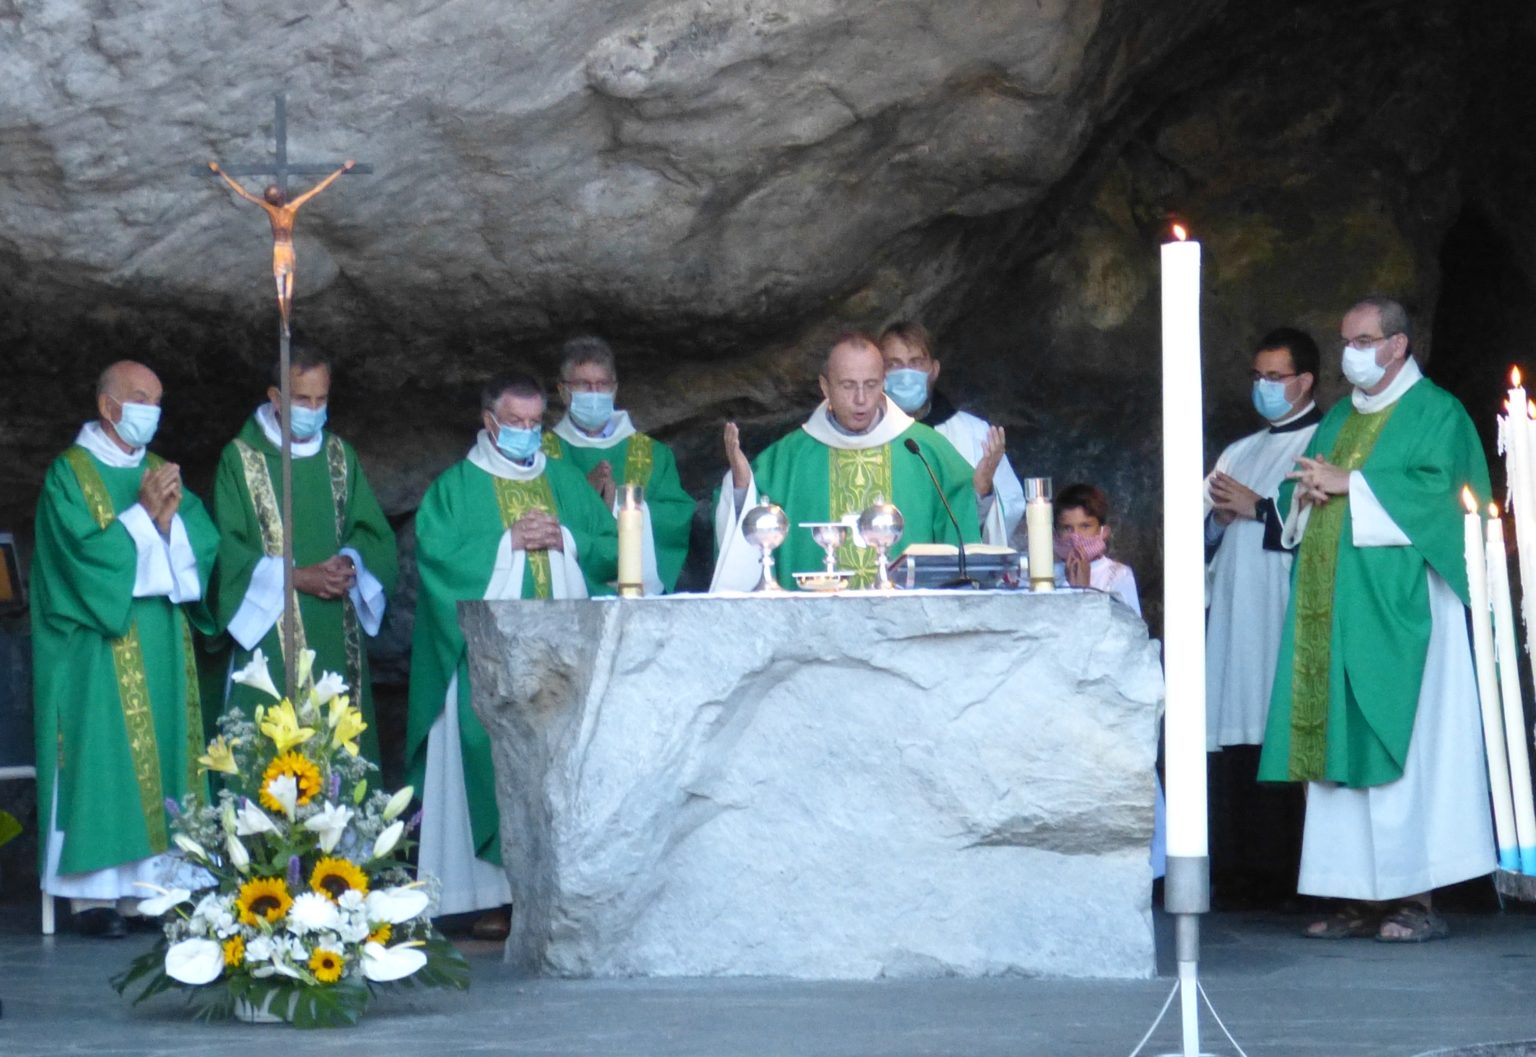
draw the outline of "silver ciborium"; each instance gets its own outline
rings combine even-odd
[[[748,543],[758,547],[761,553],[762,576],[754,590],[767,592],[784,590],[775,577],[773,551],[781,545],[787,535],[789,522],[782,508],[772,503],[768,496],[763,495],[759,505],[748,510],[742,519],[742,533]]]
[[[814,522],[812,523],[801,523],[799,527],[811,530],[814,541],[824,550],[824,573],[830,576],[838,574],[836,552],[846,539],[851,527],[843,522]]]
[[[902,537],[904,526],[903,516],[894,505],[885,501],[884,497],[877,495],[873,503],[860,514],[858,521],[858,530],[866,545],[875,547],[878,561],[875,588],[881,590],[893,589],[888,573],[888,552]]]

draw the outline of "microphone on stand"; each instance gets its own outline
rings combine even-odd
[[[955,528],[958,545],[958,578],[941,585],[944,588],[979,588],[979,583],[968,576],[965,545],[958,521],[931,466],[914,439],[908,437],[904,443],[904,447],[921,461],[948,516]]]

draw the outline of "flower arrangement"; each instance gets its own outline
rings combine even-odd
[[[166,990],[184,988],[202,1020],[237,1015],[253,1020],[258,1011],[304,1028],[356,1024],[378,985],[398,984],[468,988],[468,966],[462,956],[429,922],[430,894],[400,859],[415,823],[401,818],[414,793],[409,786],[391,795],[369,788],[370,763],[358,756],[357,736],[367,727],[335,672],[312,680],[313,651],[304,651],[299,664],[299,704],[280,696],[259,649],[234,681],[260,689],[275,700],[249,718],[235,707],[224,714],[199,766],[223,778],[213,804],[193,793],[181,805],[169,800],[174,842],[196,880],[183,887],[160,888],[140,905],[142,914],[165,915],[162,939],[111,982],[120,995],[141,984],[135,1003]]]

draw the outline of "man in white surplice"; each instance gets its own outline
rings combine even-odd
[[[417,564],[420,580],[413,643],[406,750],[409,777],[421,792],[423,811],[419,863],[442,883],[438,914],[488,910],[474,926],[479,938],[504,938],[508,932],[510,888],[501,863],[495,770],[488,736],[471,706],[467,648],[457,620],[458,601],[584,598],[616,573],[617,538],[613,515],[580,472],[541,451],[545,395],[535,380],[522,373],[493,378],[482,393],[482,430],[466,458],[448,469],[429,486],[416,515]]]
[[[1431,908],[1432,889],[1493,871],[1495,859],[1476,685],[1466,622],[1467,583],[1458,492],[1465,486],[1487,496],[1490,482],[1477,433],[1460,402],[1423,376],[1410,354],[1409,320],[1402,306],[1386,298],[1368,298],[1349,310],[1342,321],[1342,369],[1355,390],[1324,417],[1281,498],[1286,546],[1299,546],[1259,773],[1260,780],[1309,782],[1298,891],[1348,900],[1335,915],[1307,927],[1311,937],[1371,936],[1395,943],[1445,936],[1446,922]]]

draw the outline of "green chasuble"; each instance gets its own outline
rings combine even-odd
[[[794,590],[793,573],[824,568],[825,553],[801,523],[835,521],[850,513],[859,514],[879,496],[895,504],[904,517],[904,534],[888,556],[893,562],[911,543],[979,543],[980,535],[971,468],[946,439],[927,426],[914,422],[889,443],[852,451],[831,447],[799,428],[764,450],[752,464],[760,503],[765,495],[785,510],[790,525],[787,537],[775,553],[775,572],[782,586]],[[854,572],[852,587],[871,587],[877,575],[877,554],[873,547],[859,548],[849,538],[838,551],[839,568]],[[904,447],[907,438],[915,439],[940,483],[961,527],[959,539],[921,461]]]
[[[589,594],[616,576],[617,540],[615,519],[582,474],[558,460],[546,460],[544,473],[525,483],[496,477],[465,459],[449,468],[429,486],[415,517],[416,559],[420,580],[412,647],[406,754],[409,781],[419,790],[423,788],[428,734],[443,708],[450,681],[457,674],[458,717],[464,772],[474,842],[479,859],[500,863],[499,824],[490,741],[472,708],[466,644],[457,619],[457,602],[484,598],[493,576],[499,546],[506,530],[525,513],[536,508],[556,515],[575,542],[577,559]],[[552,598],[550,552],[529,552],[525,564],[520,598]]]
[[[321,563],[348,547],[357,551],[365,567],[389,594],[396,586],[398,563],[395,537],[350,444],[326,431],[319,452],[292,461],[295,567]],[[282,556],[281,500],[282,496],[281,456],[253,415],[221,454],[215,482],[213,509],[221,537],[212,599],[219,629],[224,630],[239,611],[260,558]],[[345,679],[368,727],[361,739],[362,754],[376,764],[380,762],[365,637],[351,598],[325,599],[297,591],[299,609],[295,635],[298,647],[315,650],[314,675],[333,670]],[[281,616],[255,647],[263,650],[274,685],[281,690],[287,681],[282,649]],[[230,683],[227,700],[249,713],[271,702],[266,694],[249,686]],[[233,643],[233,670],[245,668],[253,652]]]
[[[1431,630],[1426,570],[1433,569],[1465,603],[1468,598],[1460,490],[1466,485],[1483,500],[1491,494],[1487,468],[1475,430],[1460,402],[1426,379],[1420,379],[1394,403],[1373,414],[1360,414],[1347,398],[1331,408],[1305,452],[1360,473],[1382,506],[1412,545],[1354,547],[1348,496],[1337,496],[1311,513],[1292,571],[1292,587],[1269,712],[1259,778],[1266,781],[1334,781],[1356,789],[1384,784],[1400,778],[1413,729]],[[1283,511],[1292,503],[1294,483],[1284,484],[1279,501]]]
[[[139,554],[129,531],[116,517],[137,503],[140,479],[161,460],[150,453],[137,467],[109,467],[76,445],[49,466],[36,516],[36,546],[31,576],[39,830],[46,835],[51,805],[57,794],[56,826],[64,835],[59,874],[78,874],[135,862],[168,850],[168,824],[164,802],[208,790],[195,761],[205,747],[190,623],[207,632],[213,627],[202,601],[177,604],[164,596],[133,598]],[[198,497],[184,490],[178,513],[196,562],[196,580],[205,592],[217,545],[217,532]],[[46,836],[38,844],[46,855]]]
[[[620,484],[638,484],[644,487],[644,496],[650,515],[657,573],[666,592],[673,591],[687,554],[695,502],[682,488],[674,455],[668,447],[643,433],[633,433],[607,447],[595,447],[572,444],[552,431],[544,433],[543,449],[550,458],[566,461],[585,477],[602,461],[607,460],[612,467],[615,481]],[[605,584],[594,593],[611,594],[613,590]]]

